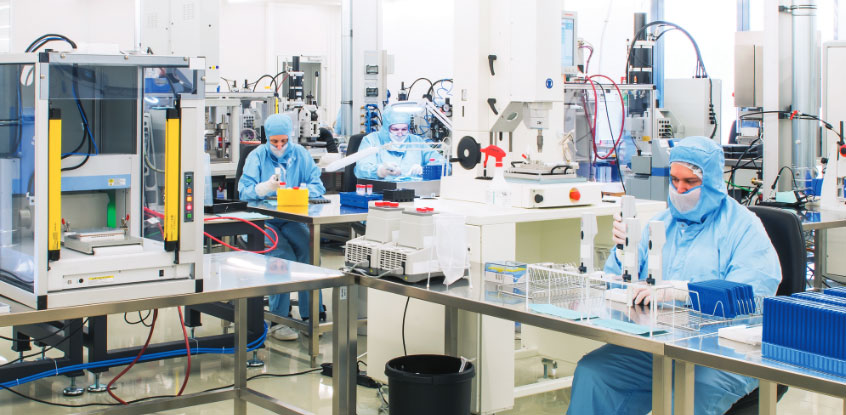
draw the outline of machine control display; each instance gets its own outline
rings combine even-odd
[[[194,206],[193,189],[194,187],[193,172],[184,172],[184,187],[185,191],[184,196],[184,218],[185,222],[194,222]]]

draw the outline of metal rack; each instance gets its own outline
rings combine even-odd
[[[587,311],[604,306],[610,288],[615,287],[627,289],[632,283],[605,278],[601,273],[587,274],[580,272],[574,264],[539,263],[528,265],[526,273],[522,280],[509,284],[498,284],[497,289],[501,293],[522,298],[528,303],[548,303],[574,310]],[[661,302],[649,308],[654,315],[651,319],[655,324],[677,329],[698,332],[707,327],[732,325],[748,322],[749,318],[762,316],[764,297],[754,297],[755,305],[738,303],[738,309],[749,311],[734,318],[727,318],[720,311],[722,304],[718,303],[713,313],[697,311],[689,305],[699,300],[696,292],[687,292],[688,300],[685,304],[675,301]],[[655,290],[678,290],[671,287],[656,287]],[[678,298],[674,295],[665,298]]]

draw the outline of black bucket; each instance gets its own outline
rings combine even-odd
[[[468,361],[463,371],[459,373],[461,362],[459,358],[441,355],[410,355],[392,359],[386,363],[385,372],[389,381],[389,404],[390,414],[400,415],[469,415],[470,409],[472,380],[475,374],[475,367]]]

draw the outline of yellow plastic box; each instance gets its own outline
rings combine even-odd
[[[307,188],[277,188],[277,206],[308,206],[309,192]]]

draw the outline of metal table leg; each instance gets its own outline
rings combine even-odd
[[[444,350],[446,355],[455,357],[459,357],[458,348],[458,308],[449,306],[445,306],[445,334],[444,338],[445,340]]]
[[[822,258],[824,254],[824,237],[825,229],[818,229],[814,231],[814,276],[813,287],[818,290],[822,289],[823,277],[823,263],[825,262]]]
[[[308,346],[311,366],[316,368],[319,351],[319,290],[314,290],[307,293],[310,297],[310,306],[309,333]],[[321,225],[317,224],[308,224],[311,237],[310,246],[312,264],[316,266],[320,266],[320,237]]]
[[[674,406],[674,414],[693,414],[694,408],[694,379],[695,365],[687,362],[675,361],[675,374],[674,379],[675,383]]]
[[[333,363],[333,415],[356,414],[357,360],[357,335],[358,285],[352,285],[333,289]]]
[[[652,392],[652,411],[653,415],[672,415],[672,359],[657,355],[653,355]]]
[[[247,407],[247,401],[241,397],[247,392],[247,385],[246,376],[247,368],[246,364],[247,328],[247,299],[241,298],[234,300],[235,311],[234,334],[235,338],[234,369],[234,388],[236,392],[236,397],[234,400],[234,413],[238,415],[246,415]]]
[[[777,383],[770,381],[760,380],[759,385],[759,415],[776,415],[777,397]]]

